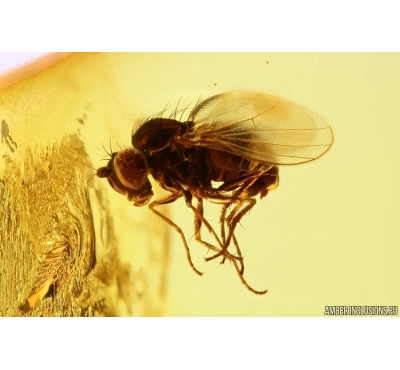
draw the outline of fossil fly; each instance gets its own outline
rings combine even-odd
[[[193,264],[185,235],[179,226],[155,208],[161,205],[171,203],[182,197],[195,216],[195,240],[215,252],[206,261],[221,257],[221,264],[227,259],[233,264],[242,283],[253,293],[265,294],[268,290],[255,290],[245,281],[243,258],[234,231],[241,218],[256,204],[256,196],[262,198],[278,185],[278,165],[293,165],[312,161],[322,156],[333,144],[333,133],[328,123],[311,111],[275,96],[257,92],[236,91],[216,95],[197,103],[191,111],[186,121],[177,120],[177,114],[184,110],[176,110],[167,118],[162,118],[163,114],[144,120],[132,134],[132,147],[111,153],[107,166],[99,168],[96,173],[98,177],[107,179],[112,188],[125,196],[136,206],[146,205],[180,234],[185,248],[189,264],[198,275],[202,274]],[[203,199],[221,205],[219,236],[204,216]],[[151,202],[153,193],[149,175],[163,188],[168,191],[168,195]],[[203,224],[215,238],[216,243],[212,244],[202,239],[201,230]],[[235,253],[227,250],[232,243]],[[192,205],[195,197],[196,205]]]

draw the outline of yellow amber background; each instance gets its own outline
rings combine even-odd
[[[166,301],[161,304],[162,309],[150,312],[171,316],[322,316],[327,305],[399,305],[400,258],[399,243],[400,200],[397,195],[400,183],[397,161],[400,151],[398,143],[400,112],[400,54],[336,53],[113,53],[109,54],[73,54],[54,66],[63,77],[58,83],[63,87],[55,90],[55,79],[48,78],[37,90],[2,90],[1,95],[0,118],[5,118],[23,146],[40,140],[50,141],[58,137],[60,121],[81,119],[85,113],[88,120],[79,129],[95,168],[104,164],[102,143],[108,149],[110,140],[113,148],[130,145],[131,129],[137,121],[162,110],[168,102],[173,109],[181,98],[180,108],[216,93],[234,90],[256,90],[280,96],[316,112],[332,125],[335,140],[331,150],[317,161],[304,165],[283,167],[280,171],[280,186],[257,204],[248,216],[244,217],[236,232],[245,260],[245,278],[254,289],[270,289],[265,296],[256,296],[244,288],[229,263],[221,266],[218,261],[203,262],[208,252],[193,239],[193,217],[182,200],[165,207],[187,235],[196,267],[205,274],[200,278],[190,268],[179,236],[171,229],[169,240],[164,233],[159,248],[170,248],[170,257],[154,256],[155,265],[169,264],[168,273],[160,274],[161,268],[155,268],[154,279],[146,285],[153,288],[168,284]],[[136,208],[109,188],[108,193],[113,221],[121,242],[121,257],[132,260],[138,272],[143,261],[150,260],[145,252],[148,245],[160,238],[158,232],[163,224],[146,207]],[[206,216],[218,228],[218,207],[206,207]],[[31,106],[29,114],[15,126],[10,125]],[[131,230],[136,220],[141,220],[137,229]],[[39,133],[36,128],[37,122],[43,122]],[[30,83],[25,79],[20,86]]]

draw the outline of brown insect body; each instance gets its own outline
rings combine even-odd
[[[311,112],[273,96],[259,93],[243,92],[233,92],[214,96],[196,105],[186,122],[175,120],[176,112],[171,118],[154,118],[143,122],[132,136],[132,148],[113,153],[106,167],[99,168],[96,175],[106,177],[113,189],[124,195],[137,206],[148,204],[153,194],[148,177],[150,175],[170,194],[149,204],[149,208],[174,228],[181,236],[185,246],[189,263],[197,274],[202,274],[193,266],[185,236],[178,225],[154,208],[174,201],[183,196],[187,205],[193,211],[195,220],[195,239],[216,253],[207,260],[222,256],[222,263],[227,259],[232,262],[242,282],[248,289],[257,294],[263,294],[267,291],[256,291],[248,285],[243,276],[244,270],[243,259],[233,231],[240,220],[256,203],[255,196],[263,197],[278,185],[278,165],[302,163],[316,159],[329,149],[333,139],[332,131],[327,123]],[[203,198],[221,205],[221,228],[219,237],[203,214]],[[211,244],[201,239],[201,227],[203,223],[214,237],[218,245]],[[236,250],[235,255],[227,250],[232,242]],[[194,197],[197,201],[196,207],[191,203]],[[216,188],[213,182],[220,182]]]
[[[164,189],[174,192],[180,192],[186,189],[193,195],[197,197],[219,199],[222,192],[231,191],[229,184],[245,177],[250,173],[256,173],[260,177],[273,168],[277,176],[277,168],[268,164],[249,160],[233,154],[200,146],[189,146],[193,122],[181,122],[171,119],[157,118],[145,122],[132,137],[132,144],[146,159],[149,172],[153,177]],[[260,191],[264,192],[271,181],[258,181],[249,190],[252,196],[257,195]],[[212,181],[224,183],[216,189],[212,185]],[[135,162],[132,167],[137,167]],[[148,177],[147,173],[142,176]]]

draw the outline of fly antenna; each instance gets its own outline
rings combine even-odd
[[[96,173],[92,174],[88,179],[87,183],[87,187],[90,187],[92,181],[95,175],[96,177],[97,173],[97,170]]]
[[[95,168],[88,164],[78,159],[77,160],[77,161],[84,165],[85,166],[86,166],[91,169],[95,171],[97,171]]]
[[[85,166],[93,170],[94,171],[96,172],[89,177],[91,178],[88,178],[87,185],[89,187],[91,182],[93,178],[93,177],[97,175],[98,170],[93,167],[90,165],[84,162],[79,160],[78,158],[77,161],[78,162],[79,162]]]

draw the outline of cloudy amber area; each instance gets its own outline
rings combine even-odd
[[[113,214],[123,211],[106,197],[108,188],[92,175],[96,172],[88,166],[105,164],[100,160],[106,155],[101,142],[108,148],[111,136],[106,125],[112,126],[112,120],[107,118],[120,116],[124,106],[124,96],[113,78],[112,71],[120,67],[119,61],[102,54],[73,54],[52,65],[37,62],[11,74],[13,83],[0,90],[0,113],[2,140],[1,144],[0,183],[1,212],[3,220],[0,236],[1,248],[0,313],[4,316],[87,316],[160,315],[163,311],[166,288],[167,255],[168,239],[164,228],[151,220],[152,215],[142,213],[121,219]],[[132,122],[126,128],[128,143]]]
[[[95,288],[93,280],[100,275],[110,277],[103,291],[90,295],[99,299],[107,292],[108,307],[118,307],[112,314],[159,314],[174,316],[324,316],[325,306],[398,306],[400,302],[398,283],[400,279],[400,199],[397,195],[400,184],[397,168],[400,107],[400,53],[361,53],[109,53],[103,54],[72,54],[44,71],[0,90],[0,119],[8,124],[8,136],[0,144],[1,195],[16,190],[12,199],[21,199],[16,205],[2,201],[3,212],[9,212],[8,218],[18,220],[17,210],[26,211],[24,187],[34,186],[36,177],[30,176],[31,183],[16,185],[5,175],[11,164],[22,172],[14,174],[14,179],[23,180],[26,153],[42,153],[30,163],[37,163],[57,141],[57,149],[72,134],[83,143],[85,151],[75,157],[97,168],[104,165],[105,151],[129,147],[132,129],[146,117],[168,109],[182,108],[215,94],[231,91],[258,91],[278,96],[314,112],[331,125],[335,139],[332,148],[318,160],[295,166],[281,166],[279,170],[279,186],[256,204],[252,211],[242,219],[235,232],[246,266],[244,276],[253,289],[268,289],[268,293],[261,296],[249,292],[240,282],[233,266],[228,263],[220,265],[220,260],[203,261],[212,254],[194,240],[193,215],[182,199],[159,208],[184,230],[195,267],[204,274],[198,277],[189,266],[181,238],[146,207],[134,207],[126,198],[112,190],[105,179],[79,187],[83,204],[88,201],[85,192],[88,188],[94,227],[96,231],[96,266],[81,281],[85,282],[82,293]],[[7,228],[7,244],[3,231],[1,245],[1,310],[3,315],[17,314],[19,306],[26,301],[50,258],[54,257],[52,266],[64,279],[53,302],[67,296],[72,298],[64,314],[86,295],[73,296],[75,274],[60,267],[63,260],[71,261],[68,252],[89,234],[75,227],[72,214],[89,215],[63,194],[56,194],[58,205],[47,208],[49,222],[64,222],[67,238],[56,242],[45,251],[28,232],[31,214],[25,214],[20,232]],[[101,225],[112,225],[119,261],[126,269],[98,267],[107,255],[109,235]],[[220,206],[205,202],[205,213],[210,223],[218,230]],[[24,314],[54,314],[51,296],[39,302],[34,310]],[[17,252],[22,245],[29,246],[31,263],[24,264],[25,255],[3,258]],[[77,165],[78,175],[68,175],[69,184],[75,182],[74,177],[85,177],[83,166]],[[48,152],[48,163],[63,155],[63,150]],[[56,227],[47,229],[43,234],[56,236],[62,232]],[[126,282],[120,291],[116,271],[120,271]],[[42,165],[41,172],[45,179],[51,176],[48,165]],[[153,180],[154,199],[163,194]],[[92,196],[98,188],[102,197]],[[211,240],[204,230],[204,238]]]

